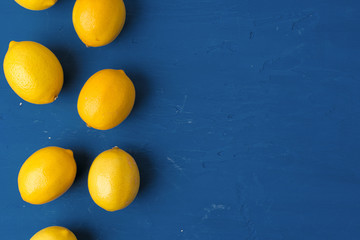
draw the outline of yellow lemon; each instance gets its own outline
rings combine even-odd
[[[114,148],[106,151],[97,156],[90,168],[88,179],[88,186],[90,194],[95,203],[107,211],[114,211],[122,209],[128,206],[135,198],[138,192],[140,181],[139,171],[135,161],[129,154],[115,146]]]
[[[15,0],[15,2],[16,2],[23,7],[30,10],[35,10],[35,11],[48,9],[49,8],[53,6],[57,1],[58,0]]]
[[[69,230],[66,228],[58,226],[52,226],[41,230],[34,235],[30,240],[77,240],[76,236]]]
[[[117,70],[107,69],[105,70],[101,70],[90,77],[83,87],[80,93],[77,106],[80,117],[86,122],[89,127],[101,130],[107,130],[115,127],[121,123],[130,113],[133,107],[135,99],[135,89],[133,83],[127,76],[123,70]]]
[[[9,45],[9,48],[6,54],[3,65],[5,76],[9,84],[16,94],[26,101],[36,104],[45,104],[53,102],[57,97],[61,90],[63,85],[63,70],[61,64],[53,53],[47,48],[41,44],[29,41],[17,42],[12,41]]]
[[[75,179],[77,167],[73,156],[73,152],[70,150],[57,147],[47,147],[37,151],[29,157],[21,167],[18,177],[18,185],[21,196],[24,201],[33,204],[43,204],[51,201],[59,197],[69,189]]]
[[[73,9],[73,25],[78,36],[85,45],[93,47],[98,47],[106,45],[112,42],[119,34],[124,26],[126,15],[125,4],[124,6],[123,0],[77,0]]]

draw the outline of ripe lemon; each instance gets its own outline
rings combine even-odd
[[[5,76],[9,84],[16,94],[26,101],[36,104],[45,104],[53,102],[57,97],[61,90],[63,85],[63,70],[61,64],[53,53],[47,48],[41,44],[29,41],[17,42],[12,41],[9,45],[9,48],[6,54],[3,65]]]
[[[51,226],[53,227],[48,227],[37,232],[30,240],[77,240],[76,236],[69,230],[67,228],[56,226]]]
[[[74,6],[72,18],[73,18],[73,23],[76,33],[84,44],[91,47],[98,47],[106,45],[112,42],[119,34],[124,26],[126,15],[125,6],[123,0],[77,0]]]
[[[77,166],[73,156],[73,152],[70,150],[57,147],[47,147],[37,151],[29,157],[21,167],[18,177],[18,186],[22,199],[27,202],[33,204],[43,204],[51,201],[59,197],[69,189],[75,179]]]
[[[58,0],[15,0],[15,2],[16,2],[23,7],[30,10],[36,10],[36,11],[40,10],[44,10],[49,8],[53,6],[57,1]]]
[[[131,111],[133,107],[135,99],[135,89],[133,83],[127,76],[123,70],[119,70],[105,69],[107,70],[102,70],[96,73],[86,82],[81,91],[78,100],[77,108],[80,116],[87,124],[90,127],[101,130],[107,130],[115,127],[125,120]]]
[[[107,211],[114,211],[122,209],[128,206],[135,198],[138,192],[140,181],[139,171],[135,161],[129,154],[115,146],[114,148],[106,151],[97,156],[90,168],[88,179],[88,186],[90,194],[95,203]]]

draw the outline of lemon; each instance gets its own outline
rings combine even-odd
[[[94,47],[98,47],[106,45],[112,42],[119,34],[124,26],[126,15],[125,6],[123,0],[77,0],[74,6],[72,18],[74,27],[77,34],[83,43],[88,46]]]
[[[18,177],[18,185],[21,196],[24,201],[33,204],[43,204],[51,201],[59,197],[69,189],[75,179],[77,166],[73,156],[73,152],[70,150],[57,147],[47,147],[37,151],[28,158],[21,167]]]
[[[78,100],[77,108],[80,116],[87,124],[90,127],[101,130],[107,130],[115,127],[125,120],[131,111],[133,107],[135,99],[135,89],[133,83],[127,76],[123,70],[119,70],[105,69],[107,70],[102,70],[96,73],[86,82],[81,91]]]
[[[88,179],[88,186],[90,194],[95,203],[107,211],[114,211],[122,209],[128,206],[135,198],[139,189],[140,179],[139,171],[135,161],[129,154],[115,146],[114,148],[106,151],[97,156],[90,168]]]
[[[76,236],[69,230],[66,228],[58,226],[52,226],[41,230],[34,235],[30,240],[77,240]]]
[[[30,10],[44,10],[49,8],[53,6],[57,1],[58,0],[15,0],[15,2],[16,2],[23,7]]]
[[[47,48],[41,44],[29,41],[17,42],[12,41],[9,45],[9,48],[6,54],[3,65],[5,76],[10,86],[15,92],[19,96],[26,101],[36,104],[45,104],[53,102],[57,97],[61,90],[63,85],[63,70],[61,64],[53,53]]]

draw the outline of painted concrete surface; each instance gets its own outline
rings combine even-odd
[[[58,57],[65,71],[65,85],[58,99],[52,104],[39,106],[26,103],[11,90],[2,74],[0,78],[0,179],[1,187],[0,210],[1,239],[29,239],[38,230],[51,225],[61,225],[73,230],[80,240],[173,239],[205,240],[274,239],[360,239],[360,126],[360,76],[359,72],[360,38],[360,5],[358,1],[316,0],[276,0],[272,1],[258,0],[127,0],[127,21],[123,31],[114,43],[102,48],[86,48],[78,38],[72,25],[71,17],[74,0],[59,0],[55,6],[46,11],[34,12],[22,8],[12,1],[0,1],[1,34],[0,43],[0,57],[5,55],[9,41],[34,40],[50,48]],[[137,92],[136,105],[129,118],[118,127],[109,131],[99,131],[87,128],[77,114],[76,103],[81,87],[92,74],[104,68],[122,68],[134,82]],[[17,173],[26,158],[40,148],[52,145],[69,148],[74,151],[79,170],[76,181],[69,191],[57,200],[41,206],[33,206],[22,201],[17,189]],[[87,174],[92,160],[101,152],[116,145],[131,153],[138,163],[141,174],[141,187],[138,197],[127,209],[113,213],[105,212],[93,203],[87,189]]]

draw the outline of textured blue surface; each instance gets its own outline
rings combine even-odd
[[[80,240],[173,239],[228,240],[251,239],[360,239],[360,93],[359,57],[360,53],[360,6],[358,0],[197,0],[126,0],[128,16],[124,30],[113,44],[100,48],[87,48],[80,42],[73,28],[71,18],[74,0],[61,0],[51,9],[39,12],[27,11],[11,1],[1,0],[0,5],[1,30],[0,57],[4,57],[10,40],[30,40],[39,42],[53,50],[61,62],[65,72],[65,85],[57,101],[52,104],[39,106],[24,102],[11,90],[2,73],[0,84],[0,179],[1,187],[0,210],[1,239],[29,239],[36,231],[51,225],[63,225],[74,231]],[[92,74],[104,68],[123,68],[134,82],[137,90],[137,99],[134,111],[124,123],[111,131],[99,131],[87,128],[78,115],[76,108],[77,97],[82,86]],[[57,200],[41,206],[33,206],[22,201],[17,189],[17,175],[23,161],[37,149],[50,145],[65,147],[74,150],[79,169],[76,181],[69,191]],[[105,212],[93,203],[87,191],[87,173],[93,159],[101,152],[116,145],[133,154],[141,170],[141,189],[134,203],[124,210],[113,213]]]

